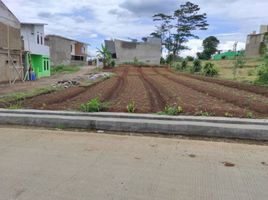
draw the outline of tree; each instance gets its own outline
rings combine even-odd
[[[157,26],[157,30],[150,35],[161,38],[163,44],[171,55],[172,53],[174,60],[182,50],[189,49],[186,45],[190,38],[200,38],[193,32],[200,30],[207,30],[208,26],[205,13],[199,14],[200,9],[199,6],[194,4],[190,2],[186,2],[185,4],[180,5],[179,9],[174,11],[173,15],[168,15],[161,13],[154,15],[154,21],[159,21],[161,26]]]
[[[161,40],[162,45],[166,47],[168,49],[167,41],[168,39],[171,35],[171,29],[174,27],[171,24],[173,17],[169,15],[165,15],[165,14],[160,13],[153,16],[153,18],[154,21],[159,21],[162,23],[158,26],[156,26],[156,31],[150,34],[152,36],[158,38],[162,39]],[[162,49],[163,51],[163,48]]]
[[[207,38],[203,40],[203,49],[204,49],[202,53],[197,54],[197,55],[199,58],[200,59],[209,60],[213,54],[214,54],[218,51],[217,48],[220,42],[215,36],[211,36],[207,37]]]
[[[237,57],[236,58],[233,64],[232,70],[233,72],[233,79],[236,79],[238,69],[241,68],[243,68],[246,63],[244,54],[239,54],[235,56]]]
[[[106,68],[104,67],[109,67],[109,64],[110,66],[112,60],[112,56],[108,49],[102,44],[101,47],[101,49],[98,49],[98,55],[101,59],[102,57],[103,63],[103,67]]]

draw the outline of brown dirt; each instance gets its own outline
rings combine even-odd
[[[214,83],[216,83],[220,85],[223,85],[228,87],[235,88],[240,90],[244,90],[250,92],[251,92],[262,95],[268,97],[268,87],[262,86],[251,85],[249,84],[236,82],[234,81],[219,79],[210,77],[206,77],[197,75],[187,74],[182,74],[185,76],[203,81]],[[172,71],[174,74],[173,70]]]
[[[246,117],[250,111],[256,117],[268,117],[268,97],[265,96],[265,93],[260,94],[262,87],[255,93],[245,89],[239,89],[238,86],[228,86],[229,82],[219,84],[219,82],[207,81],[198,77],[173,72],[166,68],[156,68],[144,67],[140,68],[132,66],[124,66],[109,70],[115,72],[118,76],[112,78],[88,87],[76,87],[28,99],[23,102],[23,106],[27,108],[59,110],[75,110],[79,109],[80,105],[87,102],[93,98],[98,97],[103,101],[109,101],[111,105],[109,111],[114,112],[126,112],[127,104],[134,100],[136,106],[137,113],[154,113],[163,110],[166,105],[178,105],[182,106],[185,115],[194,115],[199,112],[208,112],[210,115],[223,116],[227,113],[235,117]]]
[[[251,92],[221,85],[210,82],[201,81],[192,77],[188,77],[183,74],[175,74],[171,72],[167,72],[166,70],[158,69],[157,68],[157,72],[173,81],[191,88],[195,90],[216,98],[221,99],[227,102],[246,109],[251,110],[255,112],[263,114],[267,114],[268,112],[268,98],[264,96]]]
[[[92,66],[83,66],[78,72],[72,73],[66,73],[53,75],[50,77],[48,77],[42,78],[37,81],[29,81],[22,83],[24,82],[17,82],[13,85],[5,84],[0,84],[0,95],[4,95],[16,92],[23,92],[28,91],[34,89],[43,88],[49,86],[58,82],[58,81],[65,80],[71,80],[78,77],[85,76],[83,75],[88,74],[95,68]]]

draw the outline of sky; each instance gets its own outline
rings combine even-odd
[[[179,0],[70,0],[2,0],[21,22],[38,22],[48,24],[45,29],[46,34],[55,34],[60,35],[85,42],[90,44],[89,52],[93,57],[96,53],[96,49],[107,39],[119,38],[120,39],[140,39],[151,34],[155,29],[155,24],[152,19],[152,16],[157,13],[162,13],[171,14],[181,4],[186,2]],[[202,51],[202,40],[209,36],[216,36],[221,42],[218,49],[225,50],[233,49],[233,45],[237,40],[239,49],[244,49],[247,35],[255,30],[258,31],[261,24],[268,24],[268,0],[192,0],[191,2],[199,5],[202,13],[207,13],[209,26],[207,31],[198,32],[199,39],[190,39],[188,43],[189,50],[181,53],[181,57],[189,55],[194,56],[197,52]]]

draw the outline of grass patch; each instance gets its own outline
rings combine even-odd
[[[20,102],[28,98],[33,98],[31,97],[37,96],[42,94],[46,94],[59,90],[59,88],[55,88],[50,86],[50,87],[35,89],[30,91],[15,93],[10,94],[6,95],[0,96],[0,105],[11,109],[17,109],[22,108],[21,104]]]
[[[52,75],[66,73],[74,73],[80,70],[81,66],[64,65],[63,65],[60,65],[56,66],[52,66],[51,69],[51,73]]]

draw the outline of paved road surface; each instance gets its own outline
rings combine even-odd
[[[92,133],[21,129],[0,127],[0,200],[7,200],[15,199],[24,200],[113,200],[140,199],[149,200],[205,200],[268,200],[268,146],[263,146],[215,142],[146,137],[106,135]]]
[[[17,82],[13,85],[9,85],[9,83],[5,84],[0,84],[0,95],[8,94],[14,92],[22,92],[35,89],[42,88],[49,86],[58,82],[58,81],[65,80],[70,80],[83,75],[90,73],[91,70],[95,68],[92,66],[84,66],[77,72],[73,73],[69,73],[57,74],[50,77],[42,78],[36,81],[29,81],[22,83],[24,82]]]

